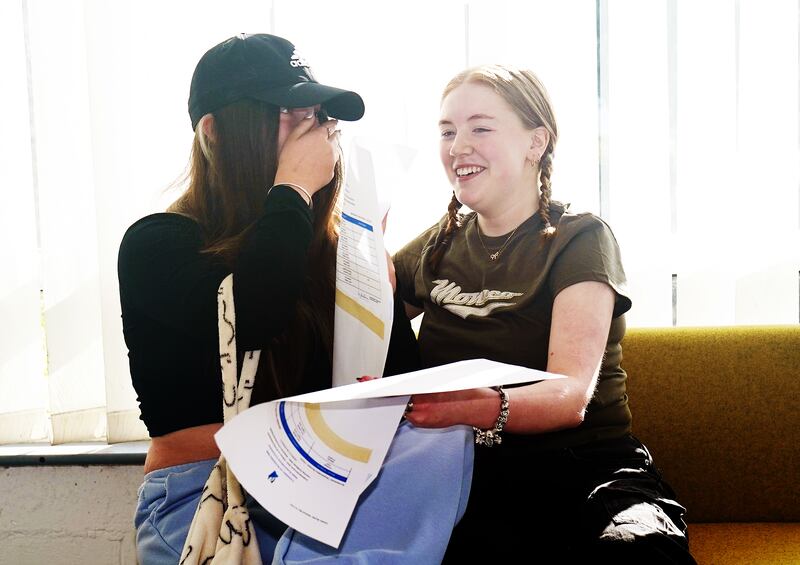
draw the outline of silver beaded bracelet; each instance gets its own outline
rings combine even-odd
[[[503,430],[508,418],[509,410],[509,401],[507,393],[502,386],[491,387],[500,394],[501,403],[499,415],[493,429],[483,430],[473,426],[475,437],[475,444],[490,447],[502,444],[502,437],[500,434]]]

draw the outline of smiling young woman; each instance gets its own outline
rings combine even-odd
[[[446,86],[441,103],[440,157],[454,194],[446,216],[394,256],[398,289],[410,316],[424,312],[418,340],[424,367],[473,358],[486,358],[561,374],[566,378],[496,390],[486,388],[438,394],[415,395],[408,418],[415,426],[437,428],[461,424],[473,425],[476,445],[473,481],[467,512],[454,531],[444,562],[517,562],[523,554],[543,563],[693,563],[685,536],[684,511],[654,466],[648,450],[631,435],[620,343],[625,331],[625,313],[631,306],[616,240],[604,221],[590,213],[575,214],[550,198],[552,165],[558,131],[547,92],[532,72],[511,67],[491,65],[463,71]],[[469,215],[458,214],[463,203],[473,210]]]

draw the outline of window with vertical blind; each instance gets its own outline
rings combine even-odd
[[[553,177],[554,198],[603,216],[618,235],[635,305],[628,316],[629,325],[793,324],[800,318],[800,100],[799,50],[800,1],[704,0],[700,2],[613,0],[500,2],[460,1],[386,3],[243,0],[227,2],[223,11],[214,1],[128,2],[20,0],[0,3],[0,49],[4,80],[0,100],[4,113],[0,173],[3,276],[0,280],[0,442],[108,440],[114,442],[146,438],[130,382],[117,295],[116,252],[126,226],[143,215],[164,209],[180,192],[174,186],[187,164],[192,133],[186,110],[189,81],[196,61],[210,46],[238,32],[269,32],[288,37],[311,63],[318,80],[359,91],[368,107],[363,121],[343,125],[345,150],[352,139],[366,140],[391,166],[377,171],[380,190],[392,200],[386,243],[392,252],[444,214],[451,192],[439,163],[437,123],[440,92],[448,79],[462,68],[485,62],[508,62],[532,68],[549,88],[560,130]]]
[[[601,103],[604,131],[601,140],[603,158],[600,165],[608,181],[600,188],[609,203],[604,213],[620,240],[635,304],[628,323],[638,325],[708,325],[797,323],[800,261],[799,139],[798,54],[799,2],[761,3],[749,0],[704,0],[700,2],[643,2],[614,0],[599,4],[605,50],[600,60],[600,81],[608,95]]]

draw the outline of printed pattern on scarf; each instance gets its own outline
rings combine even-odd
[[[205,484],[179,561],[180,565],[210,565],[233,564],[254,565],[262,563],[254,527],[244,501],[246,494],[222,455]],[[218,313],[219,345],[223,392],[223,414],[225,423],[249,407],[260,351],[245,352],[241,376],[237,379],[237,364],[234,303],[233,298],[233,274],[223,280],[218,290]]]

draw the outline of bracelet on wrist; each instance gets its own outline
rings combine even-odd
[[[497,387],[490,387],[499,393],[500,397],[500,412],[493,428],[485,430],[475,427],[473,427],[475,435],[475,444],[487,447],[491,447],[502,444],[502,438],[501,434],[507,421],[509,413],[509,402],[508,395],[501,385]]]
[[[301,198],[303,194],[307,200],[306,204],[308,205],[310,209],[313,209],[313,200],[311,195],[306,189],[299,185],[293,183],[285,182],[279,182],[270,187],[267,192],[267,197],[275,186],[286,186],[299,191],[298,194],[302,193]]]

